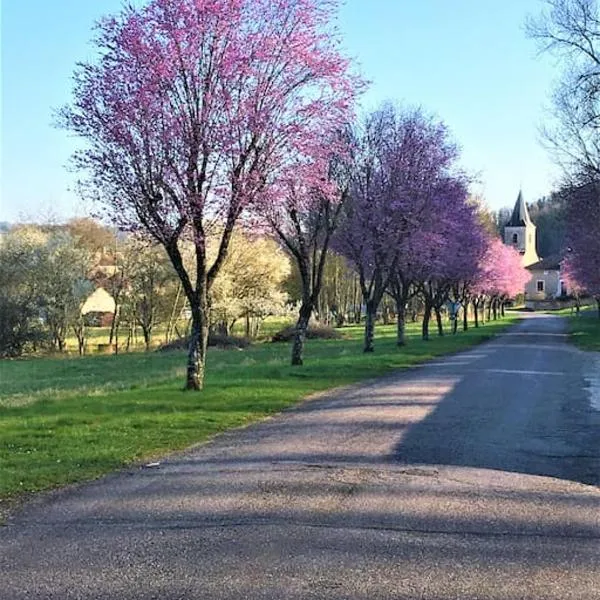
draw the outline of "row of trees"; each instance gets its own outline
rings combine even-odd
[[[83,354],[88,341],[89,325],[98,324],[99,313],[87,312],[86,302],[95,289],[102,288],[113,299],[115,309],[107,341],[109,346],[128,350],[137,340],[139,330],[147,350],[153,345],[157,330],[161,329],[163,343],[187,334],[187,302],[178,277],[163,249],[148,239],[116,232],[90,219],[75,219],[63,225],[15,225],[1,238],[0,251],[0,356],[20,356],[25,352],[38,351],[65,352],[69,336],[76,337],[79,353]],[[273,241],[266,239],[247,239],[240,235],[236,239],[212,295],[211,328],[216,332],[227,334],[236,322],[243,318],[247,336],[254,336],[266,315],[287,311],[288,294],[283,290],[289,273],[289,261]],[[112,307],[98,307],[97,310],[112,310]]]
[[[563,75],[553,93],[553,114],[545,133],[545,138],[563,172],[563,182],[558,194],[565,206],[566,238],[567,253],[565,263],[566,276],[572,288],[596,297],[600,317],[600,70],[600,10],[596,0],[546,0],[546,12],[529,22],[529,34],[538,41],[541,49],[554,54],[563,66]]]
[[[116,233],[90,219],[76,219],[64,225],[16,225],[0,244],[0,307],[4,316],[0,338],[0,356],[18,356],[27,351],[65,352],[67,336],[76,336],[80,354],[84,353],[88,340],[89,326],[100,323],[99,314],[82,312],[92,291],[100,287],[112,297],[116,309],[107,340],[109,346],[129,350],[133,342],[137,348],[139,330],[147,349],[151,348],[160,329],[160,342],[167,343],[188,334],[187,303],[179,281],[164,251],[147,240]],[[302,281],[297,269],[292,269],[288,256],[267,236],[249,238],[238,233],[211,295],[210,328],[215,334],[230,335],[238,322],[243,322],[244,336],[257,338],[262,321],[269,315],[293,316],[293,307],[302,300]],[[325,265],[321,288],[313,316],[324,325],[339,325],[362,322],[363,300],[358,272],[344,256],[330,250]],[[467,313],[471,301],[471,313],[477,326],[486,306],[489,320],[501,309],[503,301],[512,295],[512,290],[497,291],[483,283],[502,271],[498,259],[505,250],[500,244],[480,265],[480,277],[470,286],[447,286],[446,299],[463,303],[463,329],[468,328]],[[422,284],[416,278],[409,283],[406,301],[398,312],[398,297],[393,284],[389,286],[379,308],[380,315],[386,324],[399,315],[398,344],[404,344],[403,325],[407,316],[412,322],[425,313],[426,302],[421,292]],[[443,335],[441,324],[441,304],[435,310],[439,333]]]
[[[75,156],[76,165],[90,176],[82,190],[102,201],[112,219],[125,229],[143,231],[163,246],[178,277],[193,318],[185,388],[198,390],[203,386],[211,301],[218,296],[219,276],[231,253],[236,230],[271,235],[291,258],[299,278],[300,306],[291,363],[300,364],[309,319],[319,306],[328,258],[332,247],[356,273],[361,302],[366,306],[365,351],[373,351],[374,319],[385,293],[393,295],[402,324],[407,298],[418,292],[425,306],[424,337],[428,335],[429,320],[449,297],[471,302],[482,295],[500,299],[512,291],[492,279],[483,266],[493,244],[478,221],[476,209],[467,200],[468,180],[458,167],[459,153],[443,124],[421,112],[385,107],[356,124],[353,106],[364,85],[342,53],[333,23],[337,2],[313,0],[152,0],[142,8],[130,7],[99,24],[97,43],[100,59],[80,66],[76,73],[73,103],[62,111],[62,124],[85,140],[87,146]],[[517,264],[493,255],[499,266]]]

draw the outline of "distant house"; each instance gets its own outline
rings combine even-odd
[[[81,314],[91,319],[94,317],[98,325],[109,326],[114,317],[116,305],[114,300],[104,288],[99,287],[87,298],[82,307]]]
[[[568,291],[561,275],[561,267],[562,257],[558,255],[542,258],[538,256],[536,249],[536,227],[530,218],[527,206],[520,191],[510,219],[506,224],[504,238],[504,243],[517,249],[522,257],[522,264],[532,275],[524,290],[526,307],[533,309],[554,308],[558,307],[558,300],[565,297]]]

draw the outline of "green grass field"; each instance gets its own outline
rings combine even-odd
[[[579,316],[568,316],[571,339],[576,346],[584,350],[600,352],[600,317],[599,319],[596,307],[589,307],[589,309],[582,311]]]
[[[147,459],[200,442],[225,429],[246,424],[287,407],[310,393],[385,374],[392,370],[418,364],[440,355],[461,350],[489,338],[515,321],[515,316],[454,336],[436,337],[426,343],[419,340],[418,325],[409,326],[408,345],[400,350],[394,344],[394,326],[377,326],[376,352],[365,356],[361,350],[362,328],[356,327],[344,328],[344,340],[307,342],[305,367],[289,367],[289,344],[258,344],[246,350],[215,350],[210,352],[205,391],[198,393],[182,392],[186,358],[184,353],[137,353],[77,358],[38,358],[0,361],[0,501],[5,505],[25,494],[95,477],[136,461]]]

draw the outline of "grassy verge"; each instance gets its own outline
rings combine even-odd
[[[516,317],[507,318],[454,336],[437,337],[426,343],[419,339],[417,325],[408,328],[408,345],[399,351],[394,344],[394,326],[378,327],[375,354],[364,355],[361,351],[361,328],[351,327],[344,329],[347,340],[309,341],[306,351],[307,364],[301,368],[288,367],[289,346],[285,344],[260,344],[243,351],[214,351],[210,353],[205,390],[200,394],[181,392],[185,363],[184,353],[131,354],[63,359],[37,359],[0,362],[0,502],[6,503],[25,494],[95,477],[133,462],[187,447],[226,429],[245,424],[285,408],[310,393],[380,375],[463,349],[488,339],[515,321]]]
[[[600,352],[600,320],[594,307],[588,310],[582,311],[579,316],[568,316],[571,339],[575,345],[583,350]]]

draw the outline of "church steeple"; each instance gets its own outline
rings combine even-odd
[[[508,227],[524,227],[528,225],[533,225],[529,215],[528,209],[523,197],[522,191],[520,189],[519,194],[512,213],[511,218],[506,225]]]
[[[520,191],[510,219],[505,226],[504,243],[515,248],[521,253],[524,267],[538,262],[539,258],[536,251],[536,226],[532,223],[521,189]]]

